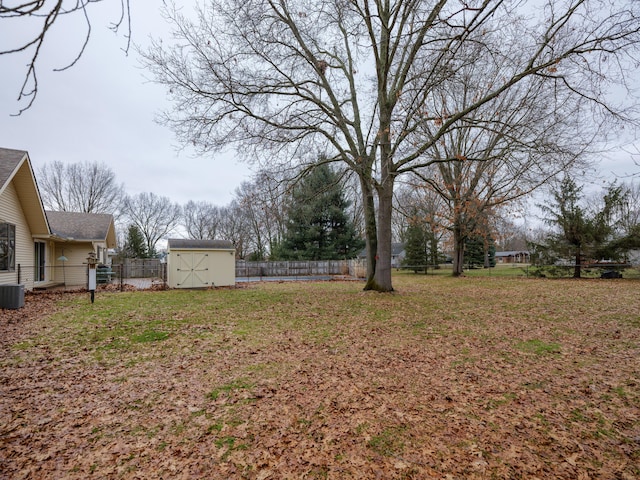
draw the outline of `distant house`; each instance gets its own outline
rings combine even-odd
[[[90,250],[98,254],[99,261],[106,261],[106,249],[115,247],[115,230],[112,216],[105,214],[80,214],[64,212],[45,212],[29,156],[26,151],[0,148],[0,285],[22,284],[26,290],[59,284],[76,285],[86,285],[86,272],[83,266]]]
[[[495,252],[495,257],[496,263],[503,263],[507,264],[512,263],[530,263],[530,252],[522,250],[523,251],[509,251]]]
[[[392,243],[391,262],[391,268],[398,268],[402,266],[402,261],[405,257],[405,243]],[[364,249],[359,253],[358,258],[362,259],[366,259],[366,249]]]

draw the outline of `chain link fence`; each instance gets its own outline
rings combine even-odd
[[[132,285],[138,288],[151,288],[155,286],[166,286],[167,273],[166,264],[156,259],[145,259],[115,263],[111,265],[98,264],[96,268],[96,282],[98,287],[108,285],[119,286],[122,291],[128,285]],[[73,290],[87,288],[88,284],[88,264],[68,264],[52,266],[38,266],[19,264],[13,273],[14,279],[4,275],[3,280],[18,284],[32,284],[35,291],[41,290],[62,289]]]
[[[324,261],[296,261],[252,262],[240,260],[236,262],[236,282],[246,282],[273,279],[297,280],[334,278],[338,277],[362,279],[366,277],[366,261],[359,259],[354,260]],[[133,259],[124,262],[97,266],[96,277],[98,288],[110,288],[123,291],[131,286],[138,289],[167,288],[167,264],[155,259]],[[64,289],[71,290],[87,288],[88,282],[88,269],[86,264],[76,265],[65,265],[40,267],[17,265],[16,271],[12,273],[16,279],[3,276],[4,283],[29,284],[34,280],[34,290]],[[573,278],[575,270],[575,265],[537,265],[508,263],[489,268],[464,268],[463,275],[470,276],[540,278]],[[580,278],[625,279],[640,279],[640,267],[636,265],[607,263],[599,264],[590,264],[580,265]],[[450,276],[453,272],[453,264],[441,264],[437,265],[408,265],[395,268],[396,274],[409,274]]]
[[[530,264],[506,263],[487,268],[463,266],[463,276],[492,276],[538,278],[574,278],[575,265],[563,264],[534,265]],[[640,279],[640,266],[624,263],[589,263],[580,265],[580,278],[594,278],[613,279],[617,278]],[[452,275],[453,267],[451,263],[435,265],[405,265],[397,268],[396,271],[400,272],[430,275]]]

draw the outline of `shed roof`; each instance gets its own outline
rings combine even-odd
[[[62,212],[46,211],[47,216],[52,234],[71,240],[80,241],[106,241],[107,246],[111,248],[115,246],[115,233],[113,225],[113,216],[110,214],[86,213],[76,212]]]
[[[220,240],[210,240],[188,239],[168,239],[168,249],[216,249],[233,250],[234,248],[232,241]]]

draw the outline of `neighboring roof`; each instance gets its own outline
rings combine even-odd
[[[49,235],[49,228],[33,171],[27,151],[21,150],[17,150],[4,148],[0,148],[0,194],[2,194],[11,182],[14,182],[15,188],[23,211],[32,234],[37,235]]]
[[[115,230],[113,216],[109,214],[46,211],[47,216],[52,234],[68,240],[79,241],[97,241],[106,242],[109,249],[115,247]]]
[[[507,251],[495,252],[495,256],[498,257],[505,257],[519,255],[530,255],[529,251],[523,250],[520,250],[516,251]]]
[[[185,239],[168,239],[168,249],[226,249],[234,249],[233,242],[222,240],[207,240]]]
[[[403,243],[392,243],[392,256],[400,255],[400,254],[404,252],[405,248],[405,244]]]
[[[392,257],[401,255],[405,250],[405,244],[403,243],[392,243],[391,248],[391,253]],[[365,248],[359,253],[358,257],[361,258],[366,258],[367,252],[366,248]]]

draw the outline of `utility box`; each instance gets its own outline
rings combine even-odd
[[[24,307],[24,285],[20,284],[8,284],[4,285],[0,285],[0,308],[9,309],[18,309]]]

